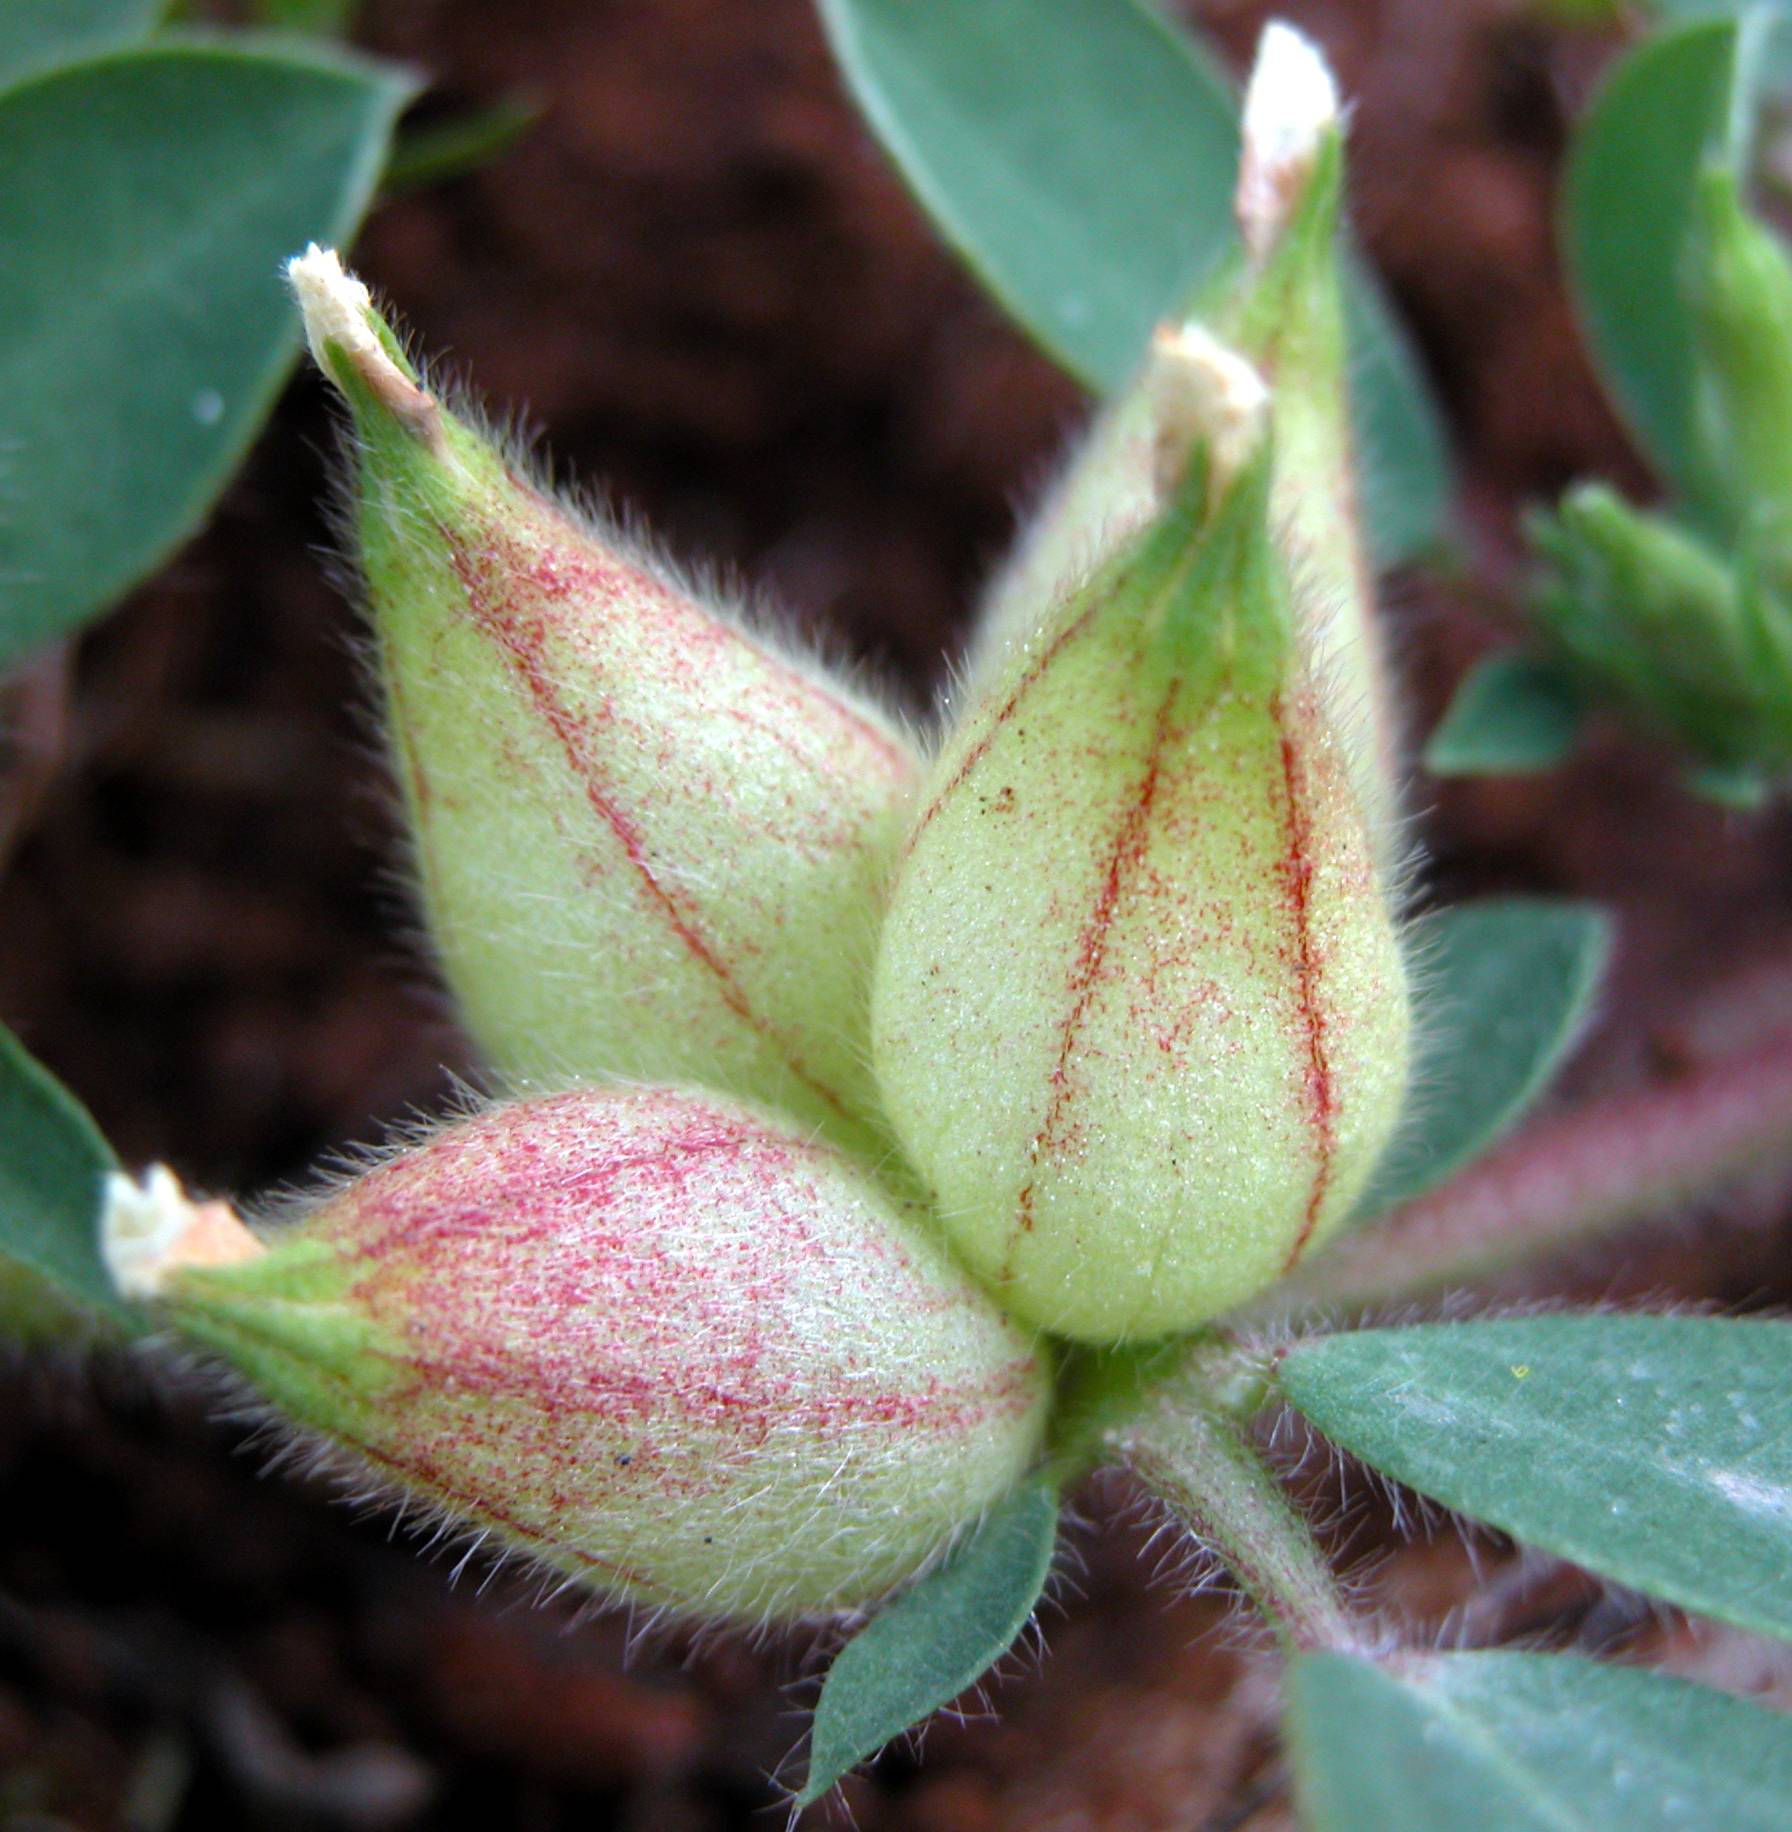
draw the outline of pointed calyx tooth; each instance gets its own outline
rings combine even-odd
[[[302,313],[308,345],[317,364],[332,380],[342,380],[334,364],[345,363],[362,384],[416,435],[434,445],[440,442],[440,420],[436,402],[400,364],[381,332],[371,295],[365,283],[344,268],[337,252],[314,244],[287,263],[286,274]]]
[[[1211,497],[1218,500],[1259,449],[1269,425],[1270,392],[1261,374],[1253,365],[1198,324],[1164,323],[1154,335],[1152,349],[1152,382],[1159,401],[1154,458],[1154,485],[1161,499],[1176,492],[1195,447],[1204,445],[1209,456]]]
[[[1265,26],[1244,101],[1240,174],[1236,196],[1236,213],[1247,249],[1256,260],[1264,257],[1279,237],[1313,167],[1322,138],[1340,120],[1340,101],[1335,81],[1321,51],[1301,33],[1278,19]]]
[[[138,1180],[119,1170],[108,1175],[99,1227],[102,1256],[121,1297],[142,1301],[159,1297],[171,1276],[189,1268],[230,1265],[260,1257],[266,1249],[227,1202],[194,1202],[167,1165],[156,1164]]]

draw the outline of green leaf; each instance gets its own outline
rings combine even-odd
[[[1792,1323],[1627,1315],[1558,1315],[1339,1334],[1299,1344],[1283,1359],[1278,1377],[1286,1397],[1326,1435],[1377,1468],[1444,1504],[1604,1576],[1744,1628],[1792,1638]]]
[[[1614,397],[1655,464],[1694,505],[1710,506],[1716,498],[1712,461],[1701,445],[1697,414],[1695,348],[1680,275],[1699,168],[1729,140],[1738,103],[1738,31],[1732,19],[1694,23],[1648,40],[1619,62],[1603,84],[1578,131],[1566,175],[1562,232],[1569,273],[1585,333]]]
[[[1290,1669],[1288,1728],[1303,1824],[1314,1832],[1693,1832],[1776,1832],[1792,1823],[1792,1719],[1683,1679],[1561,1655],[1494,1652],[1418,1657],[1385,1667],[1333,1652],[1304,1655]]]
[[[0,1357],[7,1347],[35,1347],[90,1338],[93,1313],[75,1308],[48,1279],[9,1256],[0,1253]]]
[[[1556,767],[1570,755],[1578,739],[1586,709],[1585,700],[1574,681],[1548,662],[1515,650],[1486,657],[1467,673],[1425,748],[1424,763],[1433,773],[1443,776],[1475,776],[1540,772]]]
[[[164,43],[57,68],[0,96],[0,413],[0,661],[77,626],[158,565],[197,525],[257,431],[297,347],[297,318],[281,287],[280,262],[311,240],[344,241],[364,211],[409,81],[387,69],[341,55],[255,48],[241,41]]]
[[[1370,269],[1359,261],[1353,265],[1353,283],[1344,294],[1345,319],[1352,356],[1349,383],[1359,454],[1360,486],[1369,544],[1378,565],[1392,567],[1421,557],[1440,542],[1449,515],[1450,461],[1442,423],[1408,340]]]
[[[1358,1207],[1359,1217],[1378,1215],[1435,1187],[1496,1142],[1543,1092],[1586,1018],[1611,950],[1610,920],[1594,905],[1557,900],[1512,898],[1476,902],[1420,917],[1408,931],[1408,954],[1415,964],[1417,1052],[1408,1115]]]
[[[827,1676],[814,1715],[809,1772],[796,1804],[804,1806],[820,1798],[855,1765],[970,1687],[1016,1640],[1036,1605],[1048,1575],[1060,1509],[1056,1489],[1042,1479],[1025,1484],[929,1575],[875,1617],[839,1654]]]
[[[1708,764],[1688,768],[1682,780],[1688,791],[1731,812],[1754,813],[1766,804],[1772,792],[1771,782],[1760,770],[1747,765]]]
[[[1065,368],[1101,393],[1113,392],[1130,379],[1155,323],[1185,307],[1192,290],[1232,252],[1239,116],[1231,85],[1211,57],[1138,0],[817,0],[833,46],[857,101],[920,203],[991,295]],[[1365,491],[1377,556],[1389,565],[1412,556],[1439,536],[1448,493],[1442,432],[1410,353],[1375,288],[1363,283],[1351,303],[1357,412],[1370,479]]]
[[[164,0],[5,0],[0,6],[0,85],[10,84],[31,68],[67,61],[108,46],[146,37],[159,22]]]
[[[115,1158],[85,1108],[6,1030],[0,1027],[0,1251],[86,1304],[115,1315],[122,1313],[98,1251],[98,1223],[106,1174],[117,1166]]]
[[[461,113],[440,122],[406,129],[394,149],[382,185],[382,196],[390,197],[454,178],[487,165],[507,151],[540,119],[540,105],[521,96],[509,96],[481,109]]]
[[[1552,24],[1574,27],[1596,28],[1617,23],[1628,9],[1629,0],[1532,0],[1530,11],[1536,16]]]
[[[1230,85],[1217,65],[1149,7],[1130,0],[935,0],[923,8],[897,0],[821,0],[821,13],[854,95],[922,205],[995,298],[1070,371],[1105,393],[1128,381],[1152,329],[1230,250],[1239,120]]]
[[[359,0],[255,0],[254,15],[256,22],[277,29],[343,38],[350,31],[359,10]]]
[[[1751,13],[1765,16],[1771,23],[1761,53],[1761,78],[1766,85],[1781,93],[1792,86],[1792,7],[1785,0],[1655,0],[1651,10],[1663,20],[1682,23],[1710,19],[1739,19]]]

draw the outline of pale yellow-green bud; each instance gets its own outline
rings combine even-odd
[[[1350,740],[1309,657],[1310,606],[1274,535],[1271,408],[1237,357],[1187,334],[1164,340],[1158,359],[1198,370],[1173,397],[1185,419],[1182,466],[1162,514],[1022,646],[953,733],[926,789],[894,887],[873,985],[873,1055],[887,1110],[961,1254],[1017,1314],[1065,1336],[1105,1343],[1187,1329],[1261,1290],[1346,1219],[1397,1119],[1406,1086],[1409,1005],[1393,916],[1351,758]],[[1158,475],[1177,471],[1160,441]]]
[[[517,472],[505,454],[425,391],[360,284],[316,250],[291,268],[315,354],[350,403],[356,439],[355,533],[378,640],[380,670],[428,926],[466,1027],[511,1088],[564,1086],[602,1076],[699,1082],[772,1104],[850,1144],[878,1152],[865,1059],[863,984],[873,943],[877,892],[917,763],[902,735],[870,703],[718,613],[620,534],[573,513]]]

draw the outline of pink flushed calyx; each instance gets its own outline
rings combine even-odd
[[[410,814],[421,897],[445,975],[471,1033],[512,1089],[551,1088],[607,1076],[705,1084],[777,1107],[870,1154],[885,1151],[864,1061],[863,980],[887,858],[918,763],[907,738],[869,699],[702,595],[620,530],[576,512],[521,474],[509,457],[429,395],[353,281],[294,271],[320,358],[356,414],[359,557],[375,621],[398,775]],[[415,409],[392,404],[409,387],[430,401],[439,440],[418,435]]]
[[[255,1264],[181,1274],[165,1291],[175,1324],[234,1363],[278,1407],[456,1519],[605,1591],[718,1618],[775,1618],[863,1606],[913,1571],[1025,1472],[1039,1445],[1049,1377],[1038,1352],[933,1242],[924,1224],[833,1148],[717,1098],[663,1090],[611,1088],[517,1102],[460,1122],[338,1192]]]

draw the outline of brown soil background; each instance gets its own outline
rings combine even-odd
[[[602,478],[680,550],[722,561],[923,700],[1027,489],[1078,417],[1077,395],[980,298],[934,241],[843,100],[806,0],[383,0],[364,39],[434,73],[443,107],[526,91],[546,110],[523,144],[485,171],[386,207],[360,243],[359,265],[498,408],[528,410],[571,476]],[[265,1460],[199,1391],[124,1362],[0,1373],[0,1827],[713,1828],[780,1823],[771,1775],[799,1742],[807,1651],[652,1639],[625,1662],[627,1623],[529,1608],[527,1586],[393,1543],[388,1518],[338,1507],[321,1480],[260,1478]],[[85,1097],[127,1160],[168,1159],[204,1189],[261,1191],[441,1097],[464,1056],[409,951],[390,816],[351,658],[353,619],[325,575],[327,410],[311,379],[299,380],[207,533],[74,653],[46,658],[12,693],[15,740],[0,785],[0,1013]],[[1565,133],[1611,41],[1544,28],[1498,0],[1286,5],[1328,47],[1357,102],[1356,216],[1411,323],[1452,422],[1470,548],[1491,592],[1398,578],[1388,607],[1422,731],[1468,658],[1499,635],[1518,507],[1594,470],[1645,487],[1580,352],[1552,250],[1551,208]],[[846,1792],[866,1832],[1273,1827],[1289,1823],[1272,1735],[1275,1677],[1226,1604],[1151,1573],[1138,1523],[1077,1536],[1038,1667],[998,1688],[999,1722],[935,1725],[922,1763],[899,1751]],[[1606,1018],[1571,1072],[1570,1093],[1662,1074],[1699,988],[1765,963],[1757,995],[1787,1012],[1788,834],[1782,817],[1728,817],[1679,793],[1662,756],[1611,733],[1559,778],[1415,790],[1431,898],[1501,888],[1596,894],[1619,909],[1624,937]],[[1309,1483],[1373,1596],[1429,1633],[1483,1579],[1471,1628],[1649,1654],[1747,1686],[1779,1677],[1755,1646],[1659,1620],[1584,1581],[1451,1533],[1393,1552],[1388,1510],[1363,1482],[1318,1469]],[[1787,1190],[1770,1179],[1643,1246],[1611,1251],[1533,1287],[1762,1305],[1787,1299]],[[1261,8],[1195,8],[1236,62],[1248,52]],[[1126,1511],[1123,1494],[1088,1495],[1090,1521]]]

